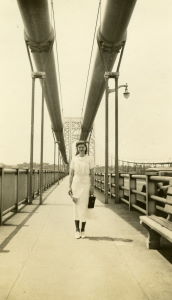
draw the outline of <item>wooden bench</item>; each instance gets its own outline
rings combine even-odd
[[[160,247],[160,240],[161,236],[168,240],[168,241],[172,242],[172,186],[168,187],[167,192],[166,201],[163,211],[167,213],[167,217],[162,217],[155,214],[147,216],[140,216],[140,224],[142,224],[148,231],[148,236],[146,244],[148,249],[159,249]]]

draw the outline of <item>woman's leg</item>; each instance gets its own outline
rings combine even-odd
[[[84,232],[85,230],[85,228],[86,222],[82,222],[81,228],[81,232]]]
[[[79,232],[80,230],[79,224],[80,226],[80,221],[79,220],[75,220],[75,224],[76,230],[77,231]]]
[[[81,230],[81,238],[85,238],[85,229],[86,221],[82,221]]]
[[[80,224],[82,224],[81,227],[81,237],[82,239],[85,238],[85,229],[86,221],[84,221]]]
[[[75,234],[75,238],[78,239],[81,237],[80,232],[80,226],[79,228],[80,221],[79,220],[75,220],[75,225],[76,229]]]

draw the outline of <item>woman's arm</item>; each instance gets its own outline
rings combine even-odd
[[[70,170],[69,179],[69,192],[72,192],[72,188],[71,188],[73,180],[74,174],[74,169],[72,169]]]
[[[72,189],[72,185],[74,174],[74,169],[72,169],[70,170],[69,181],[69,192],[68,192],[72,199],[74,203],[77,203],[77,198],[74,198],[73,195]]]

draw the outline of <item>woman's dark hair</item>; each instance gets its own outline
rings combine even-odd
[[[78,148],[79,145],[84,145],[86,147],[85,152],[86,155],[88,150],[87,148],[87,144],[84,142],[80,142],[79,144],[79,141],[76,145],[76,155],[80,154],[79,153]]]

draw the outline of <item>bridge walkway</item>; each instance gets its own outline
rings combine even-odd
[[[68,177],[59,184],[54,186],[44,194],[44,202],[42,206],[38,205],[37,200],[34,200],[32,205],[25,206],[20,212],[8,220],[0,229],[0,300],[19,300],[98,300],[112,300],[116,299],[125,300],[171,300],[172,294],[172,287],[171,283],[172,269],[170,258],[171,245],[165,244],[164,251],[148,250],[145,246],[145,231],[139,223],[139,213],[135,211],[129,212],[126,204],[112,205],[114,204],[103,205],[103,195],[98,192],[96,207],[87,223],[87,238],[76,240],[74,236],[74,229],[72,217],[72,207],[71,198],[67,195]]]

